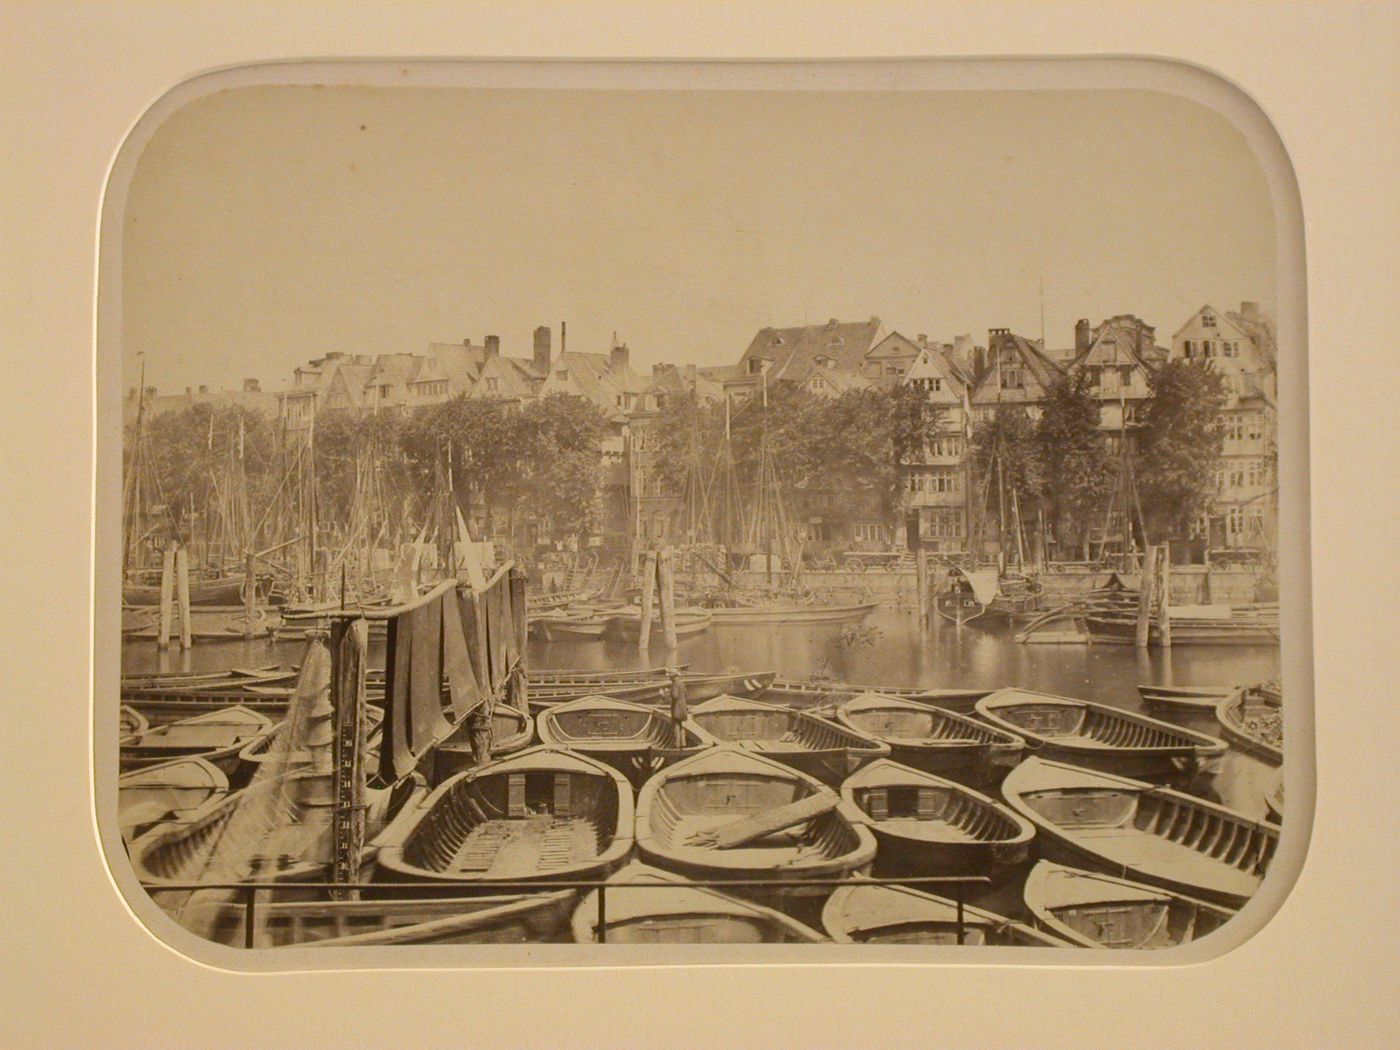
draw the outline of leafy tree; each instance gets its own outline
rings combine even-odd
[[[1049,389],[1041,417],[1036,426],[1036,440],[1048,515],[1066,535],[1078,537],[1087,546],[1089,524],[1101,512],[1112,488],[1113,470],[1104,435],[1099,428],[1099,404],[1090,392],[1087,376],[1081,374],[1059,378]]]
[[[993,418],[977,423],[973,429],[971,448],[974,470],[983,485],[990,481],[989,498],[996,498],[998,456],[1000,460],[1001,480],[1009,501],[1011,492],[1015,491],[1025,513],[1027,504],[1039,500],[1044,490],[1044,480],[1040,460],[1037,454],[1035,425],[1021,406],[1013,404],[999,404]]]
[[[1223,410],[1228,398],[1227,380],[1206,361],[1177,359],[1159,368],[1151,375],[1152,398],[1147,405],[1139,438],[1140,464],[1138,472],[1138,488],[1148,528],[1158,538],[1185,533],[1190,523],[1209,507],[1214,491],[1214,475],[1225,440]]]

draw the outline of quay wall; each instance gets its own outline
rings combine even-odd
[[[877,570],[863,572],[803,572],[802,582],[811,592],[858,601],[872,601],[901,608],[913,608],[917,606],[916,574],[908,571]],[[1262,600],[1259,575],[1251,570],[1206,568],[1200,565],[1172,566],[1171,575],[1171,600],[1173,604],[1247,604]],[[1050,608],[1075,599],[1089,591],[1105,585],[1111,576],[1107,573],[1073,569],[1039,574],[1038,578],[1043,588],[1042,607]],[[767,581],[764,572],[738,572],[732,578],[737,586],[748,589],[762,589]],[[1122,574],[1120,578],[1129,588],[1138,586],[1137,574]],[[700,582],[702,587],[719,587],[718,577]]]

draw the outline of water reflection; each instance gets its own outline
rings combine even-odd
[[[825,675],[835,679],[875,685],[992,688],[1012,685],[1105,703],[1130,710],[1142,710],[1137,684],[1215,685],[1251,683],[1278,676],[1280,664],[1277,648],[1187,646],[1166,652],[1108,645],[1020,645],[1007,628],[958,627],[939,619],[922,631],[913,612],[879,608],[868,619],[855,641],[837,625],[720,626],[681,642],[675,655],[659,645],[643,655],[632,645],[594,641],[530,642],[528,656],[531,668],[633,669],[683,663],[698,671],[771,670],[789,679]],[[299,662],[304,642],[236,641],[196,645],[190,652],[158,652],[151,641],[123,646],[123,671],[205,670]],[[1254,816],[1266,815],[1263,798],[1275,785],[1278,769],[1231,749],[1213,791],[1226,804]],[[1217,736],[1220,728],[1210,712],[1148,713]],[[383,667],[383,642],[372,644],[371,665]]]

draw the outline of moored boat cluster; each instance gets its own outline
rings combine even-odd
[[[1228,741],[1167,721],[1088,701],[1018,689],[916,690],[777,680],[769,673],[531,671],[529,711],[495,707],[488,759],[466,735],[440,743],[411,779],[371,791],[359,899],[334,900],[313,885],[328,880],[329,776],[316,757],[327,740],[314,711],[296,713],[296,671],[272,667],[206,674],[131,676],[123,682],[119,823],[139,878],[177,919],[214,941],[259,947],[523,942],[694,943],[838,942],[1161,948],[1199,938],[1222,926],[1258,889],[1277,846],[1279,828],[1204,797],[1228,747],[1277,763],[1281,738],[1277,689],[1143,688],[1155,711],[1213,706]],[[253,929],[237,892],[174,890],[207,875],[214,842],[239,844],[276,860],[253,880],[279,886],[260,895]],[[363,730],[366,750],[378,750],[379,710],[370,705]],[[278,777],[256,775],[271,754],[281,763]],[[1276,821],[1283,807],[1281,786],[1267,801]],[[269,819],[291,810],[297,834]],[[1022,884],[1014,909],[1004,902]]]

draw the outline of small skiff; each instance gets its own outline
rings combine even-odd
[[[672,695],[669,678],[624,683],[559,685],[528,686],[528,695],[531,708],[538,712],[552,705],[568,702],[588,696],[603,695],[639,703],[668,704]],[[773,672],[759,672],[724,674],[703,674],[688,672],[681,675],[688,703],[695,703],[723,695],[747,696],[761,693],[771,685],[774,677]]]
[[[239,752],[255,738],[270,731],[273,725],[266,716],[242,706],[232,706],[153,728],[125,739],[120,746],[120,770],[125,773],[184,757],[202,757],[217,766],[226,773],[232,773],[239,764]]]
[[[741,606],[707,606],[705,610],[711,614],[714,624],[719,626],[836,624],[859,622],[877,607],[876,603],[859,603],[836,605],[806,604],[784,604]]]
[[[253,948],[307,947],[322,948],[392,946],[410,944],[515,944],[560,941],[578,894],[575,890],[441,899],[260,902],[256,908]],[[245,945],[246,907],[240,903],[223,902],[202,906],[211,912],[207,925],[214,941],[237,946]]]
[[[119,739],[124,741],[128,738],[145,732],[149,727],[149,721],[141,712],[130,706],[124,704],[120,706],[119,721]]]
[[[632,861],[609,878],[602,911],[606,944],[706,944],[815,943],[827,940],[820,933],[775,910],[714,890],[692,886],[678,875]],[[574,940],[579,943],[599,942],[599,895],[596,890],[584,897],[573,912],[572,925]],[[614,884],[642,884],[661,888],[632,888]]]
[[[1237,687],[1219,686],[1184,687],[1140,685],[1136,688],[1143,702],[1150,707],[1186,710],[1198,710],[1208,714],[1213,713],[1221,701],[1231,695]]]
[[[1226,738],[1238,748],[1273,765],[1281,765],[1283,760],[1282,705],[1268,701],[1256,690],[1245,689],[1238,691],[1220,702],[1216,710],[1217,719]]]
[[[837,710],[838,722],[889,745],[893,761],[940,775],[949,776],[978,786],[998,782],[1022,757],[1026,741],[1014,733],[935,706],[896,697],[866,692],[843,703]]]
[[[834,878],[868,870],[876,851],[876,842],[861,816],[818,780],[771,759],[734,748],[717,745],[656,773],[640,790],[636,818],[637,845],[644,861],[698,880],[741,879],[754,881],[755,889],[743,893],[769,904],[784,897],[782,889],[765,894],[758,884],[773,879]]]
[[[841,787],[841,796],[863,814],[879,845],[873,873],[880,877],[931,875],[980,875],[999,879],[1027,860],[1035,826],[1000,803],[962,785],[885,759],[877,759],[848,777]]]
[[[1091,702],[1020,689],[1002,689],[984,698],[975,706],[979,716],[990,724],[1024,738],[1030,751],[1048,759],[1068,761],[1089,768],[1135,777],[1190,778],[1218,773],[1226,750],[1225,741],[1138,714]]]
[[[1240,907],[1257,891],[1279,842],[1277,826],[1190,795],[1135,780],[1032,757],[1013,770],[1001,787],[1008,805],[1036,825],[1040,852],[1043,858],[1131,879],[1230,907]]]
[[[1233,910],[1157,888],[1108,875],[1041,861],[1031,870],[1024,887],[1024,900],[1037,928],[1083,947],[1143,949],[1166,948],[1196,940],[1218,929],[1236,915]]]
[[[840,943],[955,945],[959,944],[956,902],[904,886],[867,885],[857,879],[834,890],[822,911],[822,924],[831,938]],[[966,945],[993,946],[1067,947],[1068,943],[1026,925],[976,907],[965,905],[962,943]]]
[[[604,635],[611,639],[624,642],[637,642],[639,637],[641,616],[640,610],[635,608],[612,614]],[[712,623],[711,610],[688,607],[677,609],[675,615],[675,631],[678,639],[691,637],[708,630]],[[659,612],[652,617],[650,636],[655,643],[664,642],[661,618]]]
[[[865,693],[874,693],[929,704],[954,713],[967,714],[972,713],[976,701],[989,694],[991,689],[898,687],[854,684],[823,681],[806,681],[775,678],[771,685],[759,698],[793,707],[812,708],[830,707],[834,711],[839,704]]]
[[[380,838],[377,875],[386,881],[422,882],[429,891],[466,896],[471,888],[445,885],[478,880],[508,880],[525,888],[554,881],[602,878],[625,859],[632,847],[633,815],[632,789],[621,773],[592,757],[540,745],[447,779],[412,812],[405,811]]]
[[[665,763],[684,758],[714,744],[714,738],[689,718],[676,724],[665,709],[602,696],[591,696],[546,709],[536,720],[542,744],[587,754],[624,772],[638,785]]]
[[[167,822],[188,822],[194,813],[229,791],[228,779],[223,770],[203,758],[191,757],[154,765],[120,777],[118,781],[118,822],[124,840],[131,841],[156,824]]]
[[[764,755],[834,786],[865,762],[890,754],[889,746],[853,728],[813,715],[809,712],[733,696],[720,696],[691,708],[691,717],[700,729],[722,743]]]

